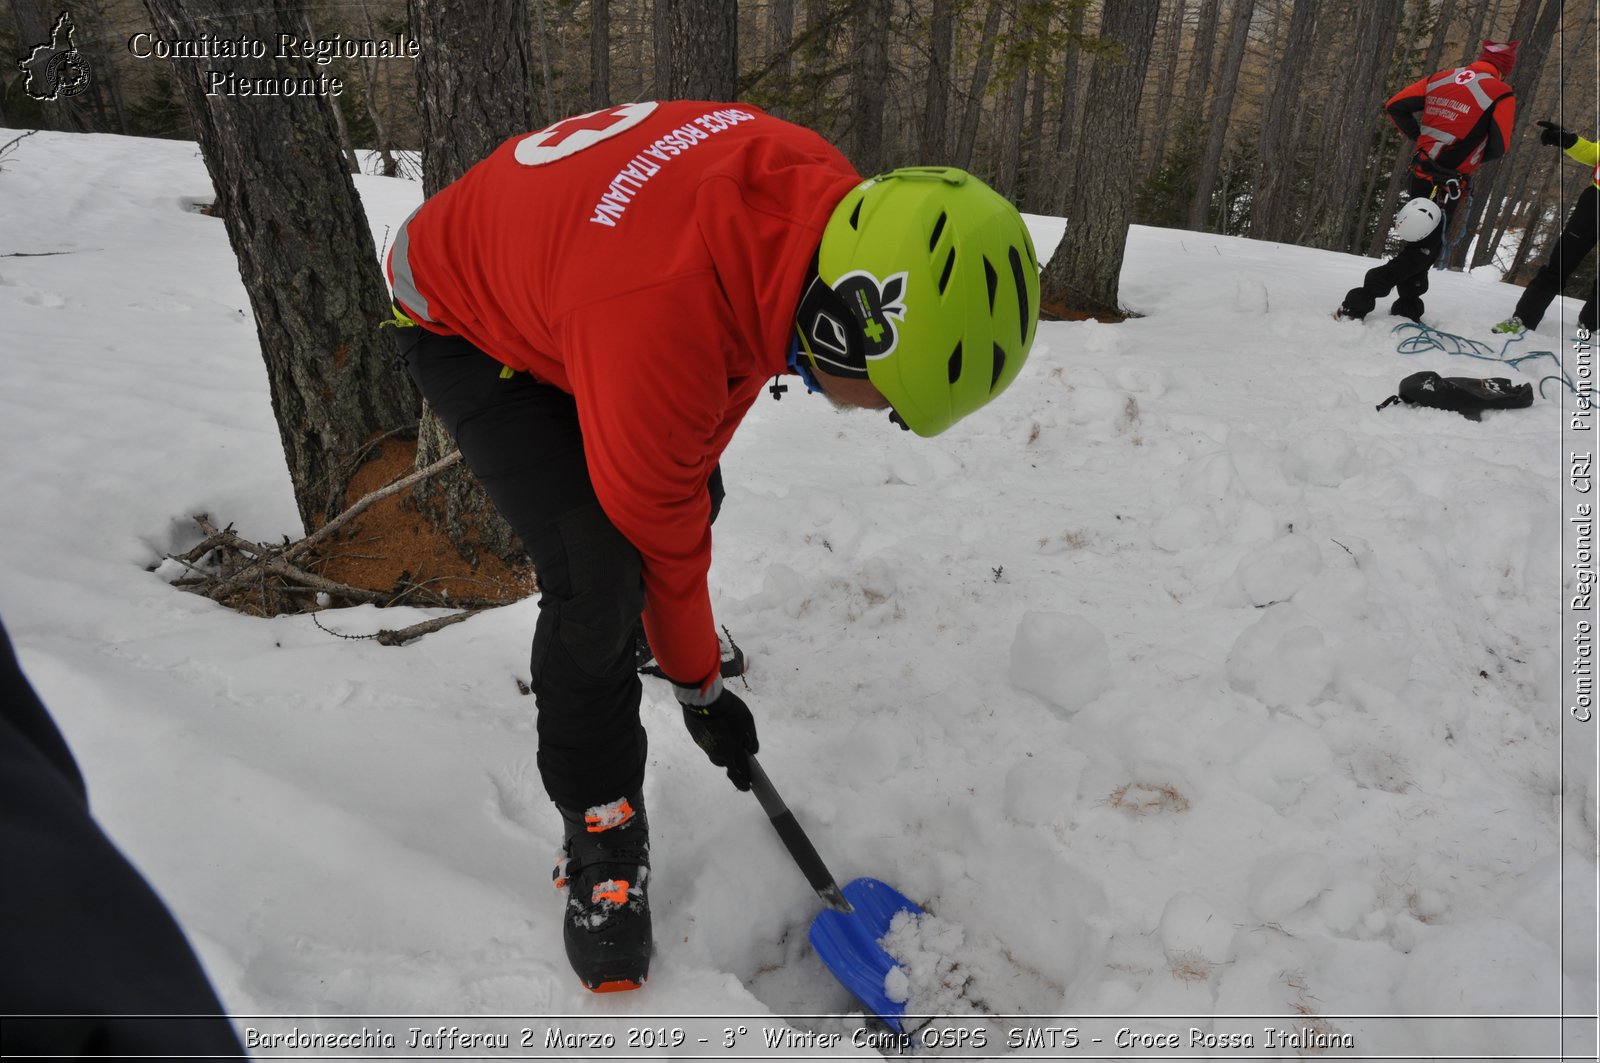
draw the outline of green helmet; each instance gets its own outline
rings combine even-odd
[[[1017,377],[1033,341],[1038,318],[1039,270],[1031,239],[1018,210],[980,180],[957,168],[909,167],[878,175],[857,185],[839,202],[824,230],[817,261],[818,279],[842,299],[860,335],[850,336],[853,357],[829,358],[822,344],[807,342],[806,351],[818,369],[847,376],[867,376],[891,405],[900,422],[921,436],[934,436],[994,398]],[[799,322],[803,339],[814,339],[814,332]]]

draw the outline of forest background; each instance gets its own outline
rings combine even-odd
[[[451,468],[453,442],[394,372],[388,292],[350,173],[361,170],[420,181],[423,195],[433,194],[508,137],[618,103],[647,98],[746,101],[822,132],[865,174],[907,164],[955,165],[977,173],[1028,213],[1067,218],[1066,234],[1041,275],[1041,311],[1046,318],[1124,318],[1118,287],[1129,224],[1202,231],[1381,257],[1412,153],[1381,109],[1389,94],[1428,73],[1474,59],[1484,38],[1519,41],[1517,127],[1507,155],[1477,171],[1446,248],[1453,269],[1487,266],[1521,283],[1539,266],[1591,172],[1537,141],[1540,117],[1594,136],[1597,114],[1595,0],[747,0],[264,0],[242,7],[223,0],[73,0],[75,91],[41,102],[30,95],[21,58],[50,39],[62,9],[44,0],[9,0],[0,46],[20,59],[0,69],[0,123],[25,131],[0,141],[0,170],[33,128],[167,137],[198,142],[217,195],[203,210],[225,222],[250,300],[306,540],[289,552],[318,558],[307,567],[255,548],[241,571],[227,565],[199,593],[263,614],[365,601],[479,608],[524,597],[531,585],[520,545],[464,468]],[[284,32],[312,41],[415,43],[407,58],[157,58],[150,42],[271,41]],[[401,521],[419,528],[414,549],[395,547],[396,525],[346,527],[344,539],[388,541],[382,560],[347,571],[361,551],[330,536],[354,518],[363,479],[380,483],[410,467]],[[218,96],[204,82],[207,65],[280,83],[310,74],[341,80],[338,96]],[[475,591],[419,586],[418,573],[464,567]],[[266,566],[285,578],[288,592],[235,600]],[[224,527],[196,547],[214,563],[238,547]],[[1570,283],[1592,284],[1592,259]]]
[[[1537,143],[1536,119],[1547,118],[1594,137],[1597,117],[1596,4],[1587,0],[1176,0],[1128,4],[1156,15],[1147,48],[1127,49],[1137,98],[1124,101],[1125,123],[1110,143],[1083,127],[1090,59],[1115,45],[1099,34],[1106,4],[1079,0],[532,0],[499,1],[529,33],[527,78],[535,126],[630,99],[684,97],[710,87],[820,131],[867,173],[905,164],[946,164],[970,168],[1030,213],[1065,214],[1077,158],[1085,152],[1129,153],[1138,169],[1131,221],[1379,256],[1410,150],[1380,111],[1389,93],[1432,70],[1473,59],[1483,38],[1521,40],[1521,61],[1511,78],[1520,108],[1515,140],[1505,159],[1482,168],[1457,229],[1480,238],[1454,241],[1452,267],[1496,265],[1519,283],[1529,278],[1589,175]],[[195,139],[167,61],[135,58],[128,40],[152,24],[140,0],[77,0],[68,6],[94,79],[78,98],[42,104],[27,97],[16,63],[0,69],[0,125]],[[338,59],[325,68],[346,85],[337,101],[348,147],[376,150],[374,165],[399,173],[420,171],[418,85],[412,61]],[[412,15],[405,0],[338,0],[303,5],[306,36],[380,41],[408,31]],[[0,14],[0,52],[19,57],[48,37],[57,10],[45,0],[12,0]],[[686,58],[672,20],[692,22],[695,54]]]

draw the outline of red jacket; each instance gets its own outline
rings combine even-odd
[[[646,632],[664,672],[683,683],[705,683],[719,671],[719,652],[706,581],[711,555],[707,478],[765,381],[785,370],[798,302],[831,209],[861,178],[840,153],[816,134],[744,105],[676,101],[627,104],[573,118],[508,142],[417,209],[397,238],[388,265],[397,300],[415,321],[434,331],[462,336],[506,365],[570,392],[576,400],[590,474],[602,508],[643,557]]]
[[[1443,168],[1465,175],[1474,172],[1482,162],[1503,156],[1510,141],[1515,115],[1515,95],[1493,64],[1481,60],[1470,65],[1438,71],[1403,88],[1387,101],[1385,111],[1403,134],[1416,142],[1418,155]]]

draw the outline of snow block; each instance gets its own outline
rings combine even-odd
[[[1280,537],[1259,550],[1253,551],[1236,567],[1234,578],[1245,602],[1251,605],[1260,606],[1286,601],[1321,572],[1323,564],[1319,547],[1308,536],[1291,534]]]
[[[1302,611],[1290,605],[1279,605],[1268,609],[1260,619],[1240,634],[1229,653],[1226,664],[1226,675],[1235,689],[1255,697],[1270,708],[1281,709],[1308,705],[1319,697],[1332,680],[1334,673],[1334,656],[1319,629],[1311,623]]]
[[[1101,631],[1086,619],[1061,613],[1030,611],[1024,615],[1018,627],[1010,652],[1010,678],[1014,686],[1040,697],[1061,712],[1072,713],[1093,701],[1109,688],[1110,666],[1108,643]]]
[[[1315,853],[1289,853],[1265,857],[1258,861],[1253,870],[1248,902],[1252,913],[1264,922],[1275,923],[1288,917],[1315,900],[1331,884],[1332,872],[1326,859]]]

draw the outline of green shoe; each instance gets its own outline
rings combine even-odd
[[[1521,335],[1526,329],[1520,318],[1513,316],[1491,327],[1494,333],[1515,336]]]

